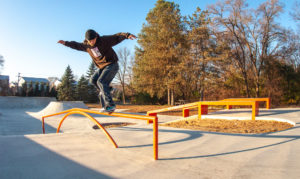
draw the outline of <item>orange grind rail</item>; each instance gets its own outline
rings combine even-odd
[[[148,116],[131,114],[117,113],[106,113],[94,111],[86,109],[77,108],[73,108],[68,110],[53,114],[42,116],[42,127],[44,135],[45,133],[45,126],[44,122],[45,118],[46,118],[58,115],[65,114],[61,121],[60,121],[59,125],[57,129],[57,133],[59,133],[61,127],[65,119],[69,116],[73,114],[80,114],[86,117],[96,124],[99,128],[103,129],[102,130],[109,139],[112,144],[113,144],[115,148],[119,148],[115,141],[112,137],[98,121],[87,113],[97,114],[101,115],[110,116],[120,117],[127,118],[143,120],[147,120],[148,123],[153,123],[153,156],[154,160],[158,160],[158,119],[156,115],[150,115]]]

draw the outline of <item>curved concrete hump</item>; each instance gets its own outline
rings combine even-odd
[[[74,108],[81,108],[88,109],[88,107],[81,101],[51,101],[44,109],[39,112],[40,115],[47,115],[60,112],[63,111]]]
[[[8,109],[15,108],[43,108],[48,105],[51,101],[56,101],[56,98],[52,97],[27,97],[9,96],[0,96],[0,108],[5,109],[10,108]]]

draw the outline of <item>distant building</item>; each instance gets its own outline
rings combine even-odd
[[[9,91],[9,76],[1,75],[0,76],[0,95],[2,96],[6,95],[4,96],[8,95]]]
[[[45,78],[41,78],[27,77],[21,77],[21,80],[20,78],[18,86],[21,87],[23,87],[21,86],[25,83],[27,83],[27,87],[29,87],[29,86],[32,81],[33,86],[34,88],[37,81],[39,84],[39,89],[41,89],[41,84],[44,83],[45,85],[50,82],[49,81],[49,80]]]

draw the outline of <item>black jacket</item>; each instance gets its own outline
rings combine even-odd
[[[98,68],[102,69],[106,66],[110,64],[115,63],[119,60],[115,52],[112,47],[116,45],[126,39],[130,36],[130,33],[119,33],[114,35],[108,36],[98,36],[97,40],[94,46],[90,46],[86,40],[82,43],[80,43],[73,41],[65,41],[65,46],[67,46],[74,49],[87,52],[89,53],[93,60],[93,61]]]

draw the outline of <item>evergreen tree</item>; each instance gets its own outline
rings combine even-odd
[[[22,89],[21,96],[27,96],[27,82],[25,81],[22,85]]]
[[[50,90],[49,83],[46,83],[45,89],[44,92],[44,96],[48,97],[50,93]]]
[[[27,89],[27,96],[33,96],[34,94],[33,86],[33,82],[31,81],[30,80],[29,87]]]
[[[57,99],[57,94],[58,96],[57,91],[55,88],[56,87],[52,87],[49,91],[49,95],[47,96],[52,97],[56,97]]]
[[[88,99],[88,80],[83,76],[85,75],[82,75],[78,82],[77,86],[76,87],[76,99],[82,101],[87,101]]]
[[[94,74],[97,69],[97,68],[93,62],[94,61],[92,61],[87,72],[87,77],[88,79]]]
[[[39,81],[35,82],[34,88],[34,92],[33,96],[40,96],[39,84],[41,83],[37,82]]]
[[[152,96],[156,95],[160,98],[166,96],[166,91],[169,94],[168,103],[174,103],[174,93],[181,88],[177,78],[180,76],[180,71],[178,67],[182,60],[186,48],[185,43],[185,37],[183,31],[184,30],[182,20],[180,13],[179,6],[173,2],[169,2],[164,0],[158,0],[155,6],[147,15],[147,24],[144,24],[139,37],[138,43],[140,48],[136,49],[136,56],[133,70],[134,74],[134,80],[137,91],[142,92],[144,91],[148,93]]]
[[[65,101],[71,101],[75,100],[75,82],[73,73],[69,65],[68,65],[62,78],[62,82],[58,90],[58,100]]]
[[[40,95],[40,96],[44,97],[45,95],[45,83],[43,82],[41,82]]]
[[[99,101],[98,96],[98,92],[96,87],[92,84],[88,83],[87,89],[88,89],[87,101],[90,102],[97,102]],[[97,68],[93,62],[92,61],[87,72],[87,82],[91,77],[95,72],[96,72]]]
[[[182,74],[183,92],[185,97],[190,98],[197,97],[192,95],[195,91],[199,96],[201,101],[202,99],[203,101],[205,85],[207,87],[207,83],[211,81],[210,75],[213,70],[214,65],[212,63],[214,59],[215,53],[215,44],[210,32],[209,25],[209,15],[207,11],[202,11],[198,7],[195,12],[185,20],[187,29],[189,50],[188,54],[185,59],[184,63],[182,67]],[[195,100],[194,98],[190,100]]]

